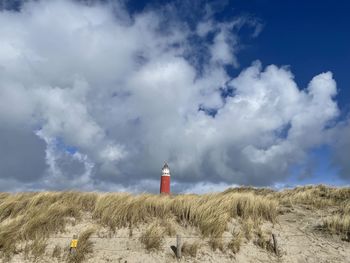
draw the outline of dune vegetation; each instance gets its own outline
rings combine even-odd
[[[235,253],[238,252],[243,238],[249,240],[254,232],[259,239],[258,245],[271,251],[270,245],[259,227],[264,222],[277,223],[280,206],[308,205],[313,209],[329,208],[334,210],[332,216],[325,218],[322,226],[325,230],[346,235],[350,232],[350,188],[333,188],[322,186],[307,186],[279,192],[268,189],[258,189],[249,187],[233,188],[220,193],[216,193],[200,195],[189,194],[165,196],[161,195],[145,194],[134,195],[126,193],[98,193],[64,192],[10,193],[0,193],[0,255],[4,260],[9,259],[15,254],[24,253],[33,257],[40,257],[45,251],[46,245],[45,240],[56,233],[64,233],[66,226],[87,217],[97,225],[107,228],[112,233],[121,228],[130,228],[130,237],[133,228],[143,225],[148,226],[143,235],[139,239],[146,249],[155,250],[161,247],[163,236],[175,236],[177,226],[195,228],[203,238],[207,238],[209,244],[214,250],[218,249],[223,251],[227,249]],[[200,247],[198,243],[193,244],[185,243],[184,254],[195,255]],[[92,253],[93,247],[87,240],[95,231],[88,230],[83,236],[85,245],[83,249]],[[240,224],[239,230],[230,231],[229,226],[233,219]],[[224,244],[221,239],[224,233],[231,233],[233,238]],[[51,253],[53,257],[61,257],[61,248],[56,246]],[[78,262],[81,258],[78,253],[75,258],[68,258],[69,262]]]
[[[311,209],[323,209],[330,210],[330,215],[324,218],[320,227],[328,232],[341,235],[345,240],[350,241],[350,188],[341,188],[329,187],[322,185],[317,186],[311,186],[299,187],[291,190],[287,190],[275,194],[275,196],[282,204],[298,205],[302,204],[307,206]]]

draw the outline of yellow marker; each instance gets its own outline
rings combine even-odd
[[[70,248],[77,248],[78,240],[79,239],[72,239],[72,240],[70,244]]]

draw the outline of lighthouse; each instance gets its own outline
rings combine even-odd
[[[162,169],[162,172],[160,186],[160,194],[170,194],[170,170],[168,165],[165,161],[165,163]]]

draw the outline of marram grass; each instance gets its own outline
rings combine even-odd
[[[155,221],[160,222],[159,227],[165,229],[166,235],[173,236],[176,229],[176,225],[184,227],[190,226],[197,229],[202,236],[218,240],[228,228],[229,224],[233,218],[239,219],[242,224],[243,235],[247,235],[263,221],[277,222],[278,205],[290,204],[294,205],[299,204],[308,205],[316,209],[338,206],[342,208],[333,218],[327,219],[324,223],[325,228],[337,232],[349,231],[350,188],[333,188],[322,186],[308,186],[277,192],[267,189],[258,189],[247,187],[229,189],[222,193],[218,193],[199,195],[189,194],[168,196],[149,194],[134,195],[126,193],[99,193],[65,192],[14,193],[0,193],[0,257],[9,258],[16,253],[20,253],[18,243],[25,243],[37,240],[44,240],[56,233],[64,232],[66,224],[71,224],[72,220],[78,222],[87,216],[97,225],[107,227],[112,231],[126,227],[131,228],[143,225],[150,225]],[[238,250],[237,244],[232,244],[233,250]],[[163,222],[172,222],[172,225],[167,225]]]

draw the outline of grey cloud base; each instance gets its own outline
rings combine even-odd
[[[113,13],[106,5],[89,5],[68,1],[27,1],[20,12],[0,11],[0,67],[0,181],[3,189],[61,189],[157,191],[161,165],[165,159],[169,162],[173,173],[175,191],[219,189],[234,184],[270,185],[285,181],[291,167],[303,163],[311,149],[332,142],[339,132],[343,133],[344,143],[339,142],[337,152],[349,151],[346,133],[348,127],[340,129],[334,122],[340,112],[335,101],[336,85],[330,72],[315,76],[305,90],[299,89],[289,68],[273,66],[263,68],[260,62],[255,62],[236,77],[229,76],[225,69],[228,64],[238,67],[236,55],[239,47],[237,32],[240,25],[247,22],[242,17],[229,23],[216,24],[209,19],[200,22],[194,31],[175,21],[165,30],[160,29],[164,19],[159,13],[148,11],[132,17],[120,6],[114,5]],[[342,165],[343,175],[350,170],[347,164],[335,154],[337,165]],[[223,98],[219,89],[233,89],[235,96]],[[202,46],[194,45],[187,40],[193,35],[202,40]],[[203,62],[200,66],[194,62],[199,50],[203,51]],[[209,34],[214,36],[212,42],[203,41]],[[216,109],[216,116],[208,114],[208,109]],[[259,25],[252,23],[254,37]]]
[[[19,127],[6,127],[2,126],[0,129],[0,171],[1,179],[6,180],[15,180],[18,184],[34,182],[40,180],[44,174],[46,168],[45,155],[45,150],[46,146],[44,141],[39,138],[31,131],[26,130]],[[1,190],[6,190],[7,187],[3,187],[5,184],[1,184]]]

